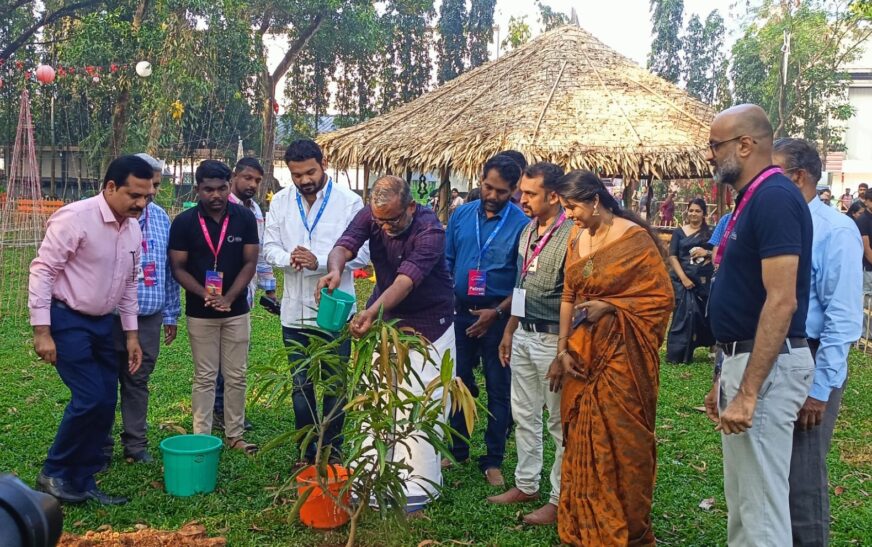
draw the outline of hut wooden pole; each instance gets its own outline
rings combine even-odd
[[[364,205],[368,204],[369,184],[369,180],[370,168],[368,163],[364,163],[363,166],[363,194],[362,198],[364,203]]]
[[[450,165],[447,165],[442,168],[440,188],[439,189],[439,194],[438,215],[440,220],[444,223],[448,223],[448,213],[450,204],[451,188],[450,174],[451,170]]]

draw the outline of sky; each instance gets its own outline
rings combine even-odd
[[[650,0],[544,0],[543,3],[551,6],[554,10],[569,14],[572,8],[576,9],[580,25],[610,47],[641,65],[645,66],[651,40]],[[495,14],[495,23],[500,29],[500,40],[504,39],[510,16],[516,17],[526,15],[526,21],[531,27],[534,36],[538,34],[538,9],[532,0],[497,0]],[[730,15],[731,6],[736,0],[684,0],[685,22],[695,13],[703,20],[713,9],[718,9],[728,28],[737,26],[735,16]]]

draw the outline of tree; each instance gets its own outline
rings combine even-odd
[[[502,41],[502,46],[507,49],[514,49],[528,42],[532,35],[531,30],[526,21],[526,16],[517,17],[510,16],[506,38]]]
[[[703,24],[695,13],[688,22],[682,42],[684,51],[683,76],[686,89],[689,93],[699,99],[704,100],[707,84],[709,80],[709,49],[705,41]]]
[[[731,105],[732,99],[728,74],[729,62],[726,56],[724,38],[726,31],[723,19],[717,9],[707,15],[703,32],[703,39],[706,49],[706,58],[708,65],[709,76],[703,88],[703,100],[719,109],[723,109]]]
[[[400,104],[403,104],[423,94],[428,88],[432,66],[430,51],[433,46],[433,35],[430,24],[435,14],[432,0],[420,0],[414,3],[393,1],[389,3],[382,17],[382,28],[381,35],[386,38],[386,44],[379,47],[384,52],[380,57],[380,66],[379,82],[372,80],[372,85],[360,91],[369,96],[377,83],[381,88],[380,111],[385,112]]]
[[[464,31],[466,24],[467,17],[464,0],[443,0],[440,7],[438,28],[440,36],[438,43],[439,64],[438,69],[438,80],[440,84],[451,80],[461,74],[464,70],[464,59],[466,52],[466,39]]]
[[[6,25],[0,24],[9,31],[14,31],[0,33],[2,49],[0,49],[0,62],[8,59],[18,50],[30,42],[34,35],[42,29],[70,17],[79,16],[103,6],[103,0],[83,0],[71,2],[55,2],[53,7],[49,7],[48,3],[44,3],[41,12],[34,18],[35,0],[9,0],[12,2],[4,7],[0,7],[0,21],[6,21],[13,24],[15,19],[31,19],[30,24],[15,28],[12,24]]]
[[[845,65],[859,56],[862,46],[872,33],[867,19],[847,1],[839,2],[812,0],[797,5],[792,2],[767,0],[752,13],[753,19],[745,28],[743,36],[733,46],[732,76],[737,102],[755,102],[767,111],[778,136],[796,135],[820,143],[823,156],[829,150],[841,146],[841,129],[830,122],[849,119],[854,113],[847,101],[848,76],[842,72]],[[783,52],[786,34],[790,44],[788,55]]]
[[[536,4],[539,10],[539,16],[538,20],[543,29],[544,32],[546,32],[569,23],[569,17],[564,13],[556,11],[548,5],[543,3],[539,0],[536,0]]]
[[[468,41],[469,61],[470,69],[479,66],[488,61],[488,47],[493,41],[494,12],[496,0],[472,0],[468,21]]]
[[[683,20],[683,0],[651,0],[652,22],[652,33],[653,37],[648,60],[648,69],[653,73],[673,83],[677,83],[681,74],[681,41],[679,37]]]

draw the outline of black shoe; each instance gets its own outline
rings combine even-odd
[[[223,431],[225,429],[224,416],[223,412],[214,411],[213,414],[213,424],[212,428],[215,430],[219,430]]]
[[[125,456],[125,460],[130,464],[139,463],[147,464],[153,462],[153,458],[145,449],[137,453]]]
[[[254,429],[253,424],[247,419],[245,419],[244,422],[244,431],[250,431]]]
[[[62,502],[69,503],[81,503],[88,499],[84,492],[79,492],[72,488],[66,480],[59,478],[46,476],[40,472],[36,482],[36,489],[53,496]]]
[[[93,500],[102,505],[123,505],[129,502],[128,498],[119,496],[110,496],[96,487],[83,493],[85,500]]]

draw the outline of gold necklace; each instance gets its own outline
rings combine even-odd
[[[585,264],[582,274],[584,278],[589,278],[593,274],[594,268],[594,264],[593,260],[595,257],[596,253],[604,244],[608,236],[612,224],[608,224],[605,235],[595,250],[593,247],[593,237],[589,229],[587,230],[590,238],[590,243],[591,251]]]

